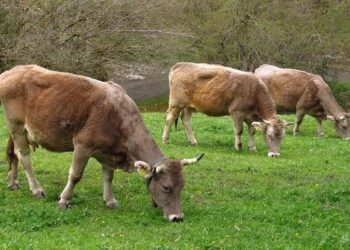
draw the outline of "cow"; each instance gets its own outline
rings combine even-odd
[[[191,145],[196,145],[197,141],[194,136],[190,125],[191,117],[194,110],[212,116],[219,116],[230,115],[233,120],[235,133],[235,148],[237,151],[242,149],[241,135],[243,131],[243,122],[247,123],[249,133],[248,146],[250,151],[256,151],[254,140],[255,127],[262,128],[265,140],[269,150],[268,157],[280,156],[280,143],[284,134],[285,128],[288,124],[278,118],[276,112],[273,101],[264,83],[251,72],[245,72],[219,65],[201,64],[182,62],[174,65],[171,69],[169,75],[169,85],[170,89],[169,100],[169,106],[166,114],[165,125],[162,139],[164,143],[168,143],[170,130],[171,126],[181,113],[181,116],[186,134]]]
[[[296,111],[295,125],[292,133],[296,136],[299,132],[299,128],[306,113],[307,114],[314,117],[317,122],[317,136],[323,136],[322,120],[331,119],[339,136],[345,139],[350,139],[350,114],[345,112],[342,107],[338,104],[329,87],[321,76],[309,73],[304,71],[293,69],[285,69],[270,65],[264,64],[255,70],[255,74],[263,80],[267,86],[272,97],[277,107],[286,111]]]
[[[0,74],[0,97],[9,131],[9,138],[7,152],[9,162],[8,181],[8,187],[13,190],[19,189],[18,172],[18,161],[22,163],[29,183],[30,189],[34,196],[40,197],[44,196],[44,191],[34,174],[30,158],[30,145],[34,148],[41,146],[49,151],[58,152],[74,151],[67,184],[60,196],[58,204],[61,208],[67,208],[75,186],[83,176],[84,169],[91,156],[101,163],[104,183],[103,194],[107,207],[115,208],[117,203],[112,190],[112,182],[114,170],[118,168],[128,171],[135,170],[145,178],[148,190],[151,195],[153,204],[161,209],[168,221],[178,221],[182,219],[183,215],[180,202],[180,195],[184,185],[182,170],[184,166],[197,162],[203,155],[191,159],[175,160],[170,160],[163,154],[145,126],[137,106],[120,86],[112,82],[103,82],[88,77],[67,73],[52,71],[36,65],[20,65]]]

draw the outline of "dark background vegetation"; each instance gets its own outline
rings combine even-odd
[[[25,1],[13,0],[1,0],[0,9],[0,72],[18,64],[35,63],[52,69],[88,75],[102,80],[113,79],[127,69],[132,69],[136,72],[148,72],[154,69],[165,68],[178,61],[190,61],[222,64],[244,70],[253,70],[264,62],[284,67],[300,68],[325,75],[330,64],[350,65],[350,1],[342,0],[294,0],[290,1],[274,0],[93,0],[29,0]]]
[[[35,63],[59,70],[67,70],[85,73],[97,78],[108,78],[116,65],[145,64],[168,64],[179,60],[204,61],[228,65],[245,70],[251,70],[263,63],[271,63],[283,66],[297,66],[322,71],[330,61],[336,61],[346,64],[350,64],[350,1],[320,0],[279,1],[273,0],[138,0],[98,0],[93,1],[79,0],[29,0],[25,1],[13,0],[2,0],[0,7],[0,66],[2,70],[16,64]]]

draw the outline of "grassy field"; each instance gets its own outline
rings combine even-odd
[[[182,198],[182,205],[186,219],[181,223],[170,223],[163,219],[161,211],[151,207],[149,197],[142,178],[135,173],[128,174],[117,170],[114,182],[114,190],[120,205],[118,209],[112,210],[105,207],[102,197],[102,182],[100,165],[91,159],[82,180],[77,186],[70,210],[60,210],[56,205],[57,198],[65,185],[72,154],[55,154],[40,150],[31,155],[38,178],[48,193],[44,199],[39,200],[31,196],[23,172],[19,172],[22,188],[16,192],[7,190],[6,176],[7,166],[3,161],[0,166],[0,249],[234,249],[350,249],[350,142],[338,139],[329,122],[325,122],[325,137],[321,139],[315,136],[316,123],[307,116],[301,128],[301,134],[294,138],[289,130],[282,143],[281,158],[267,158],[267,150],[259,130],[256,137],[258,153],[248,153],[246,132],[243,151],[238,153],[233,150],[233,137],[231,121],[228,117],[213,118],[198,114],[194,115],[193,128],[199,144],[198,148],[189,146],[182,127],[177,131],[172,131],[169,145],[161,144],[164,113],[143,113],[145,122],[166,155],[173,158],[191,157],[202,151],[206,153],[202,161],[185,169],[184,173],[186,182]],[[1,152],[5,151],[6,133],[5,125],[1,115],[0,126],[0,142]],[[295,116],[282,116],[289,121],[293,121]]]

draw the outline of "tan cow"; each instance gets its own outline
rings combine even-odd
[[[296,111],[296,118],[295,126],[292,133],[295,135],[299,133],[299,127],[306,113],[307,114],[313,116],[317,122],[317,133],[319,136],[323,136],[322,120],[328,119],[332,120],[337,133],[344,139],[350,139],[350,114],[346,113],[337,102],[332,93],[330,88],[320,76],[295,69],[284,69],[274,66],[265,64],[255,70],[255,74],[261,78],[265,82],[274,101],[277,107],[289,111]]]
[[[165,217],[171,221],[176,221],[182,219],[183,215],[180,204],[180,194],[184,184],[182,172],[182,167],[197,161],[202,157],[180,160],[170,160],[164,156],[145,126],[137,107],[120,86],[111,82],[102,82],[87,77],[66,73],[51,71],[35,65],[19,66],[0,74],[0,100],[4,108],[5,116],[10,134],[8,146],[8,157],[10,165],[8,175],[8,185],[10,189],[18,189],[18,159],[22,162],[32,193],[38,197],[44,196],[44,190],[34,175],[30,159],[30,144],[34,147],[40,145],[48,150],[56,152],[73,151],[73,158],[67,185],[61,194],[58,204],[61,208],[66,208],[72,196],[75,184],[81,179],[86,165],[90,157],[94,157],[102,164],[103,178],[104,182],[103,197],[108,207],[116,207],[117,203],[112,190],[112,182],[114,170],[120,168],[129,171],[135,167],[145,179],[154,204],[162,209]]]
[[[190,124],[191,117],[194,110],[212,116],[220,116],[229,115],[233,118],[235,133],[235,146],[236,150],[242,149],[241,136],[243,129],[243,122],[247,122],[249,133],[248,147],[251,151],[255,151],[254,135],[256,126],[261,127],[264,133],[266,143],[269,149],[268,156],[280,156],[280,143],[284,133],[286,123],[278,119],[273,102],[264,83],[252,73],[237,70],[219,65],[200,64],[190,63],[177,63],[171,69],[169,75],[170,96],[163,136],[163,142],[168,144],[170,128],[181,112],[182,121],[190,144],[195,145],[197,142],[193,134]]]

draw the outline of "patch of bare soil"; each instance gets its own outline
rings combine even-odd
[[[168,76],[168,70],[162,70],[152,67],[152,69],[148,68],[134,69],[125,70],[121,71],[113,77],[116,83],[120,84],[127,92],[130,97],[135,100],[141,100],[147,98],[152,98],[166,95],[169,93]]]

